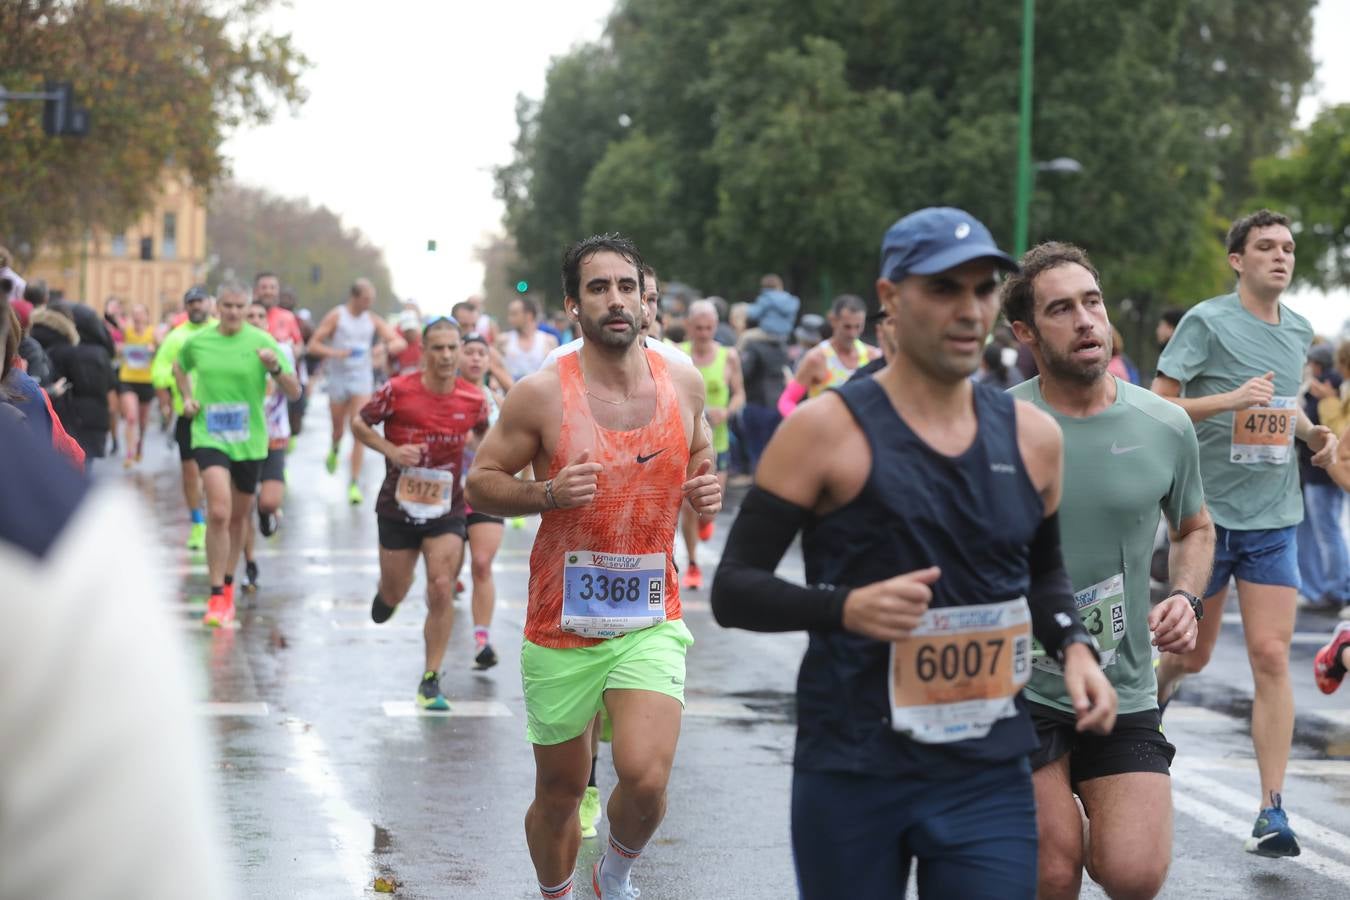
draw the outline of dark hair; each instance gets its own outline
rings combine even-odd
[[[1285,215],[1264,208],[1237,219],[1232,224],[1227,235],[1227,253],[1240,255],[1244,252],[1249,233],[1252,229],[1279,225],[1287,228],[1291,227],[1291,220]]]
[[[1007,381],[1009,367],[1003,363],[1003,352],[1009,345],[1000,340],[991,340],[985,347],[982,353],[982,360],[996,380],[1000,383]]]
[[[451,315],[457,317],[458,312],[462,309],[471,309],[477,311],[473,304],[467,301],[459,301],[452,306],[451,311]]]
[[[836,297],[833,302],[831,308],[831,315],[838,315],[844,312],[859,312],[866,314],[867,310],[867,306],[860,296],[850,294],[843,294]]]
[[[639,268],[643,275],[650,278],[654,281],[658,279],[657,273],[651,265],[644,262]]]
[[[1160,320],[1166,322],[1174,329],[1177,327],[1187,311],[1186,309],[1176,308],[1168,308],[1163,311],[1160,316]]]
[[[24,299],[30,303],[35,307],[38,307],[46,304],[48,299],[48,290],[46,280],[36,279],[27,283],[24,292]]]
[[[277,279],[279,285],[280,283],[280,278],[273,272],[264,270],[256,273],[253,283],[256,286],[258,282],[264,278],[270,277]]]
[[[667,329],[664,337],[674,344],[683,343],[687,338],[687,331],[684,325],[677,323],[673,323]]]
[[[579,300],[580,290],[580,270],[583,263],[599,252],[615,252],[637,268],[639,294],[645,293],[645,276],[643,270],[645,263],[633,242],[616,232],[587,237],[571,245],[564,254],[562,266],[562,276],[564,296]]]
[[[251,298],[248,305],[251,306],[258,305],[256,306],[261,306],[266,310],[266,303],[262,299],[258,298]]]
[[[540,319],[542,315],[542,308],[539,302],[533,297],[526,295],[514,298],[514,301],[521,303],[523,309],[528,313],[536,320]]]
[[[1063,265],[1076,264],[1090,272],[1095,280],[1100,280],[1098,272],[1091,262],[1085,250],[1073,244],[1057,242],[1046,242],[1032,248],[1025,253],[1020,261],[1020,271],[1011,275],[1002,283],[1001,296],[1003,313],[1009,322],[1023,322],[1034,329],[1034,282],[1037,276],[1046,271]]]

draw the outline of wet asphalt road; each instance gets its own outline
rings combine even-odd
[[[100,462],[101,476],[136,484],[153,513],[147,528],[167,550],[169,573],[179,587],[173,609],[200,675],[200,711],[211,733],[223,839],[230,843],[241,898],[373,898],[376,877],[394,877],[402,898],[537,898],[521,820],[532,794],[533,772],[517,665],[533,519],[521,531],[508,528],[496,568],[499,601],[491,638],[503,663],[489,672],[473,672],[468,594],[461,600],[441,683],[455,710],[449,715],[421,714],[412,700],[421,667],[421,575],[400,612],[385,626],[371,624],[367,611],[378,573],[373,498],[384,467],[368,453],[362,480],[368,500],[360,509],[345,503],[345,459],[337,477],[323,471],[328,411],[319,394],[288,470],[291,486],[281,533],[258,543],[261,591],[240,597],[239,627],[211,633],[198,625],[207,592],[204,555],[181,549],[188,527],[177,479],[176,456],[157,433],[149,439],[143,466],[130,473]],[[1343,898],[1350,889],[1350,689],[1326,698],[1312,684],[1311,659],[1335,619],[1301,612],[1293,652],[1298,714],[1295,747],[1284,799],[1305,851],[1297,860],[1258,860],[1240,849],[1256,812],[1257,777],[1247,727],[1252,685],[1234,604],[1210,669],[1189,680],[1166,716],[1167,735],[1178,747],[1173,783],[1177,813],[1174,859],[1164,898]],[[805,637],[727,632],[714,623],[704,593],[685,597],[686,620],[697,641],[688,656],[688,705],[671,785],[668,816],[634,872],[644,898],[781,898],[795,896],[788,821],[794,683]],[[603,846],[604,822],[598,840],[585,841],[579,858],[576,897],[591,897],[590,868]],[[604,795],[614,782],[606,745],[602,745],[598,779]],[[732,514],[726,513],[703,562],[710,570]],[[794,549],[779,571],[800,579],[800,557]],[[1082,896],[1105,896],[1090,884]]]

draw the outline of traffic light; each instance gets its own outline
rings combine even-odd
[[[427,244],[427,252],[435,252],[437,248],[437,241],[434,239],[428,239]]]
[[[43,124],[45,133],[50,136],[83,136],[88,133],[90,116],[87,109],[75,106],[75,98],[72,84],[68,82],[47,82],[44,89],[48,96],[44,101]]]
[[[516,283],[516,291],[521,294],[523,294],[527,292],[529,288],[528,282],[524,280],[521,280]]]

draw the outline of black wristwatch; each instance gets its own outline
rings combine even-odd
[[[279,377],[283,371],[282,367],[278,366],[275,370],[269,370],[268,374],[272,377],[275,378]]]
[[[1201,599],[1195,595],[1185,590],[1173,588],[1168,594],[1167,597],[1179,595],[1185,597],[1190,605],[1194,613],[1197,622],[1202,621],[1204,614],[1203,603]]]
[[[1065,637],[1060,646],[1057,654],[1058,658],[1057,662],[1062,666],[1064,663],[1067,649],[1074,644],[1082,644],[1088,647],[1099,665],[1101,661],[1099,648],[1095,639],[1091,634],[1084,630],[1076,630]]]

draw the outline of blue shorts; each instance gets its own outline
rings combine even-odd
[[[1224,588],[1232,577],[1255,584],[1285,586],[1297,589],[1301,586],[1296,538],[1297,526],[1272,529],[1244,530],[1230,530],[1216,524],[1216,544],[1212,573],[1204,597],[1212,596]]]
[[[845,896],[857,900],[888,900],[904,896],[912,859],[917,857],[919,897],[953,900],[1033,900],[1037,886],[1037,824],[1030,767],[1026,757],[1002,764],[993,764],[975,776],[952,780],[879,778],[845,773],[795,771],[792,792],[792,838],[800,895],[803,900],[823,900]]]

